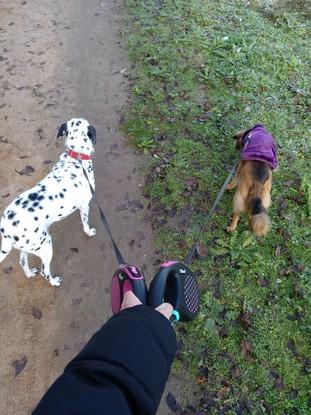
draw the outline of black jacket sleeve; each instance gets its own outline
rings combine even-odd
[[[111,318],[91,339],[78,355],[68,364],[63,373],[49,389],[32,414],[34,415],[151,415],[156,413],[177,347],[175,332],[166,318],[158,312],[147,306],[139,305],[122,311]]]

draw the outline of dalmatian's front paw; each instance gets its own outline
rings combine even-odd
[[[52,286],[60,286],[60,285],[62,281],[62,277],[58,276],[54,276],[56,277],[51,277],[50,276],[49,281]]]
[[[86,230],[86,234],[90,237],[95,236],[96,234],[96,228],[90,228],[87,232]]]
[[[33,268],[31,269],[30,269],[28,273],[25,273],[25,275],[27,278],[31,278],[36,277],[39,272],[39,269],[37,268]]]

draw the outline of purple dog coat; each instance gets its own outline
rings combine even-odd
[[[267,164],[274,170],[278,167],[278,163],[276,151],[276,145],[272,135],[267,132],[263,125],[257,124],[245,133],[242,140],[243,146],[241,153],[241,160],[255,160],[263,162]]]

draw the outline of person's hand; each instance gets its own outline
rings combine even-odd
[[[123,301],[121,306],[121,310],[132,307],[137,305],[142,304],[132,291],[126,291],[124,294]],[[167,303],[163,303],[155,309],[168,319],[170,319],[171,316],[173,311],[173,307],[171,304]]]

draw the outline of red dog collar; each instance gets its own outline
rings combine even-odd
[[[78,153],[72,150],[69,150],[68,153],[69,156],[75,159],[85,160],[89,160],[91,158],[90,155],[85,154],[81,153]]]

